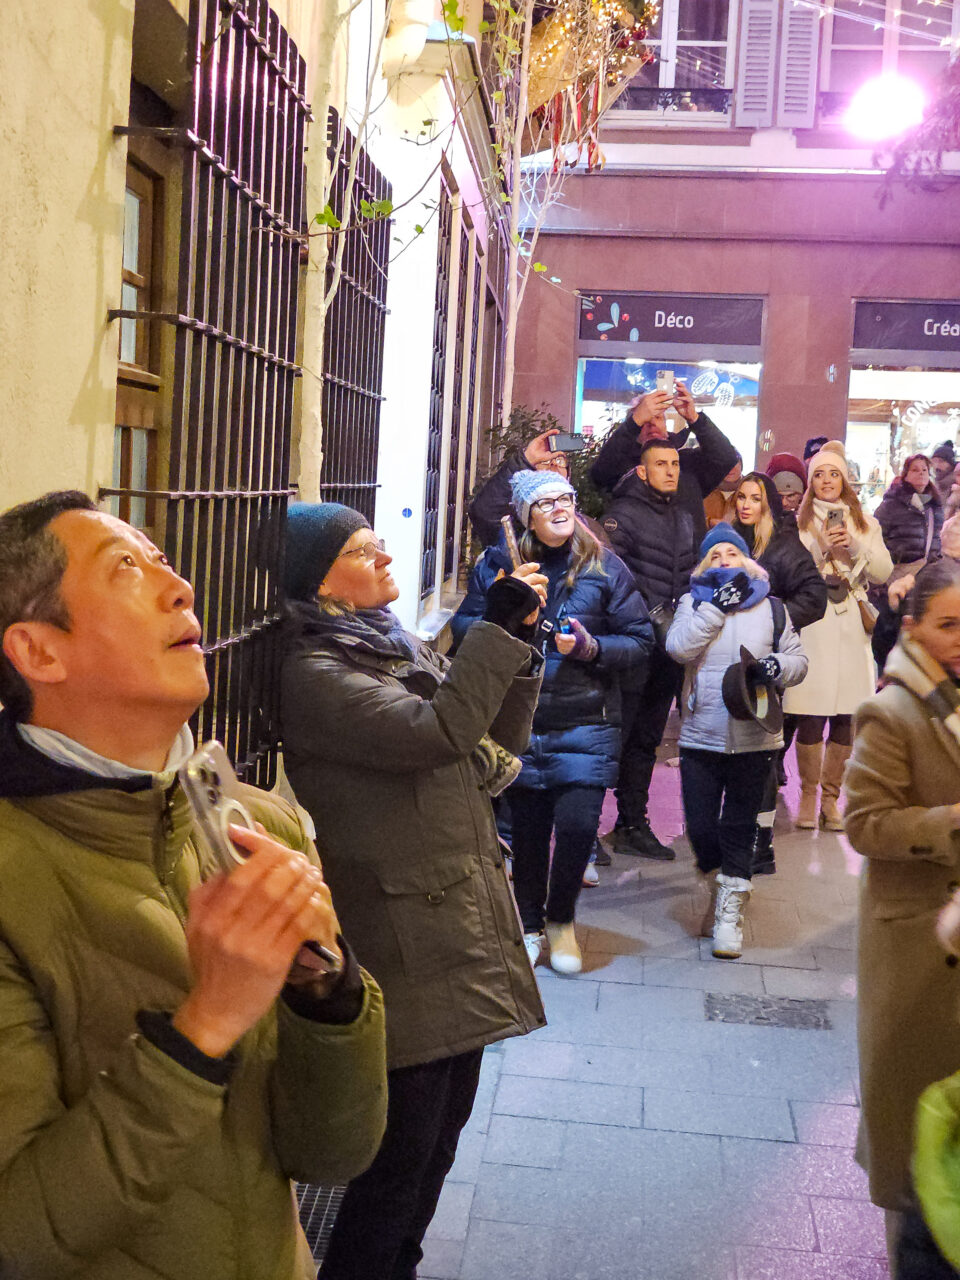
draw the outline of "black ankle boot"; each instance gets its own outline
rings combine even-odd
[[[756,826],[755,831],[753,850],[752,875],[774,874],[776,869],[773,845],[773,828]]]

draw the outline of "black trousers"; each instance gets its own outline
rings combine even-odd
[[[897,1280],[957,1280],[958,1273],[941,1254],[918,1208],[905,1213],[902,1231],[897,1246]]]
[[[388,1072],[388,1111],[386,1133],[372,1167],[349,1184],[334,1226],[325,1259],[319,1274],[321,1280],[415,1280],[417,1265],[422,1257],[422,1241],[436,1208],[445,1178],[454,1161],[460,1133],[471,1114],[478,1084],[482,1049]]]
[[[727,875],[750,880],[752,874],[754,833],[764,794],[769,782],[774,752],[767,751],[727,754],[717,751],[683,749],[680,753],[681,789],[687,832],[699,869],[703,872],[718,870]]]
[[[622,695],[622,748],[617,789],[618,825],[633,827],[646,823],[650,787],[656,759],[656,752],[661,743],[672,705],[682,686],[683,669],[658,647],[650,655],[644,687],[638,691],[624,691]]]
[[[552,923],[569,923],[573,921],[583,876],[596,838],[604,795],[603,787],[571,785],[543,790],[513,787],[510,791],[513,826],[512,844],[514,893],[524,932],[540,932],[546,920]],[[555,845],[551,866],[550,841],[555,832]]]

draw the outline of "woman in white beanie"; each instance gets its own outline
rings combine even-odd
[[[529,743],[521,754],[522,770],[508,791],[512,816],[513,884],[529,957],[534,965],[548,942],[551,968],[564,975],[581,971],[582,959],[574,928],[576,902],[596,835],[605,791],[616,782],[620,747],[621,679],[638,669],[653,646],[653,632],[643,600],[626,565],[609,548],[602,546],[577,516],[574,488],[559,475],[522,469],[511,477],[512,508],[524,528],[519,550],[548,580],[545,606],[541,613],[540,642],[544,648],[544,680]],[[504,543],[486,550],[475,566],[469,592],[450,625],[458,643],[484,613],[486,597],[500,575],[512,571]]]
[[[824,618],[804,629],[803,642],[810,664],[805,680],[785,693],[784,712],[800,717],[796,750],[802,790],[796,822],[799,828],[811,829],[819,825],[829,830],[842,830],[843,824],[837,803],[845,764],[851,750],[853,713],[876,689],[876,671],[867,624],[871,609],[867,600],[867,586],[885,582],[894,568],[877,520],[864,512],[851,484],[844,446],[839,441],[828,441],[808,462],[809,484],[797,515],[800,535],[828,586],[828,602]],[[827,721],[830,727],[825,747],[822,739]]]

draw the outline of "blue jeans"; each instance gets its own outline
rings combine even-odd
[[[774,752],[766,751],[727,754],[722,752],[681,748],[680,761],[682,797],[688,837],[701,872],[720,870],[723,874],[749,880],[752,874],[755,828],[770,775]]]

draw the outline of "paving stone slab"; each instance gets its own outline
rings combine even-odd
[[[556,1280],[553,1269],[556,1234],[553,1228],[474,1219],[470,1224],[458,1280]]]
[[[735,961],[719,959],[712,956],[712,941],[708,939],[699,939],[700,958],[708,963],[726,966],[757,965],[769,965],[813,970],[817,967],[813,951],[809,946],[791,947],[787,946],[757,945],[747,942],[745,934],[744,950],[740,959]]]
[[[672,1090],[649,1088],[644,1091],[644,1127],[698,1133],[774,1139],[792,1141],[794,1137],[793,1121],[787,1103],[781,1099],[776,1099],[702,1093],[683,1093]]]
[[[594,1242],[614,1240],[625,1231],[639,1231],[642,1223],[642,1201],[639,1187],[611,1178],[606,1183],[584,1180],[578,1170],[525,1168],[516,1165],[484,1165],[477,1183],[473,1209],[473,1220],[488,1220],[538,1226],[552,1225],[560,1230],[570,1225],[572,1205],[576,1207],[576,1221],[589,1222]]]
[[[738,1280],[889,1280],[889,1270],[885,1260],[834,1255],[827,1257],[823,1255],[772,1249],[744,1247],[736,1250]]]
[[[811,1202],[822,1252],[826,1254],[851,1254],[862,1257],[886,1258],[886,1249],[884,1215],[883,1210],[868,1202],[818,1197],[812,1197]]]
[[[856,996],[856,979],[854,975],[827,969],[812,971],[782,967],[764,966],[762,970],[764,988],[769,995],[802,999],[843,1000],[854,1000]]]
[[[643,1127],[643,1089],[563,1080],[551,1081],[546,1088],[541,1080],[505,1075],[501,1080],[494,1106],[495,1113],[616,1126]]]
[[[428,1234],[423,1243],[423,1259],[418,1268],[418,1276],[425,1280],[459,1280],[465,1241],[433,1238]]]
[[[725,993],[763,994],[762,970],[752,966],[705,964],[698,959],[693,960],[652,957],[643,957],[643,980],[645,985],[696,989]]]
[[[448,1177],[443,1186],[436,1211],[430,1225],[429,1232],[431,1238],[462,1241],[466,1239],[475,1189],[474,1182],[463,1183],[453,1181]]]
[[[597,1009],[600,1018],[627,1019],[638,1019],[651,1021],[670,1020],[690,1020],[700,1023],[704,1019],[703,996],[700,991],[676,987],[652,987],[610,983],[600,985]]]
[[[791,1107],[799,1142],[852,1149],[855,1144],[860,1114],[859,1107],[820,1103],[793,1101]]]
[[[869,1201],[867,1174],[856,1164],[850,1151],[831,1147],[724,1137],[721,1141],[724,1185],[729,1185],[731,1192],[762,1190],[772,1195],[792,1193],[856,1201]]]
[[[563,1122],[497,1114],[492,1116],[485,1142],[482,1159],[488,1163],[546,1168],[557,1168],[560,1164],[566,1127]]]

